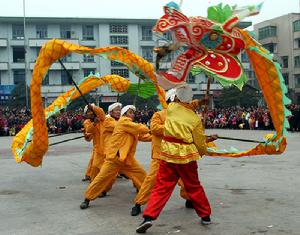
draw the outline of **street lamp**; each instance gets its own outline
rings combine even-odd
[[[27,75],[26,77],[27,69],[27,62],[26,58],[27,52],[26,35],[26,25],[25,8],[25,0],[23,0],[23,18],[24,34],[24,54],[25,70],[24,76],[25,82],[25,93],[26,105],[26,109],[29,109],[29,101],[28,97],[27,80]]]

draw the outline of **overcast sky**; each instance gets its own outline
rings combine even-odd
[[[162,7],[170,0],[24,0],[25,2],[26,16],[59,17],[78,17],[101,18],[147,18],[156,19],[160,17],[163,12]],[[260,15],[249,18],[254,24],[269,19],[293,12],[299,12],[299,0],[265,0],[263,8]],[[222,0],[183,0],[182,11],[188,16],[206,16],[207,7],[223,2],[232,5],[236,4],[240,6],[259,3],[263,0]],[[0,0],[0,16],[23,16],[23,0]],[[181,0],[175,0],[178,4]]]

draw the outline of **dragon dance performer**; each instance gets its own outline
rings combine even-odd
[[[93,180],[99,172],[102,165],[104,161],[105,156],[104,153],[103,138],[102,134],[103,130],[103,122],[105,121],[106,115],[103,109],[99,107],[94,104],[90,104],[90,105],[85,106],[84,112],[86,113],[87,118],[84,122],[84,130],[86,138],[87,139],[92,138],[93,140],[93,154],[91,162],[91,169],[90,176],[91,180]],[[95,116],[96,113],[96,118]]]
[[[102,129],[103,129],[102,134],[104,152],[104,154],[106,149],[107,144],[106,144],[111,136],[116,123],[119,120],[122,106],[122,104],[117,102],[112,104],[108,107],[108,113],[109,113],[105,118]],[[92,111],[88,109],[88,106],[86,106],[84,112],[87,118],[84,122],[82,126],[86,127],[88,126],[91,119],[93,120],[94,115]],[[93,152],[86,171],[85,178],[82,180],[85,181],[90,180],[93,162]],[[86,141],[91,141],[93,138],[93,134],[87,132],[85,127],[83,129],[84,137]]]
[[[149,171],[147,176],[144,181],[135,199],[135,205],[132,209],[131,214],[132,216],[136,216],[141,213],[141,205],[146,204],[150,197],[151,191],[155,183],[160,161],[159,157],[160,155],[160,149],[163,135],[165,119],[166,119],[167,110],[163,109],[162,111],[157,112],[153,114],[151,121],[150,128],[152,136],[152,158]],[[181,188],[180,193],[181,197],[186,200],[185,206],[188,208],[193,208],[192,204],[188,197],[181,180],[179,180],[179,184]],[[174,101],[176,94],[176,90],[171,88],[166,94],[166,100],[168,104]],[[193,103],[196,107],[195,108],[199,105],[197,100],[193,101]]]
[[[201,156],[205,155],[207,149],[203,126],[199,118],[193,109],[192,100],[192,88],[185,84],[176,88],[176,96],[179,102],[173,102],[168,105],[167,111],[167,115],[164,128],[164,134],[161,146],[161,150],[160,157],[161,161],[157,176],[156,183],[153,189],[147,206],[143,214],[144,220],[140,226],[136,230],[137,233],[145,233],[152,225],[152,220],[156,219],[169,199],[174,188],[180,178],[181,178],[188,195],[197,213],[201,219],[202,224],[206,225],[211,223],[210,214],[211,216],[211,210],[209,202],[201,185],[198,178],[198,168],[196,160]]]
[[[103,165],[99,173],[89,186],[85,193],[85,200],[81,203],[80,208],[85,209],[89,207],[89,201],[95,199],[104,192],[111,182],[114,182],[119,172],[122,172],[128,176],[133,182],[135,186],[139,189],[146,176],[146,172],[145,171],[135,158],[136,147],[138,141],[151,141],[150,131],[147,126],[133,122],[136,109],[133,105],[127,105],[121,109],[121,117],[115,126],[113,133],[109,141],[106,153],[106,157]]]

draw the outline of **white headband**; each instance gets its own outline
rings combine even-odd
[[[179,85],[181,86],[176,87],[176,95],[178,99],[182,102],[187,103],[191,103],[193,97],[193,93],[192,88],[191,86],[185,83],[186,84]]]
[[[113,111],[116,107],[118,107],[122,108],[122,104],[117,102],[115,103],[114,103],[110,105],[109,104],[108,111],[109,112]]]
[[[136,111],[136,110],[135,106],[131,105],[126,105],[126,106],[122,108],[121,112],[121,116],[122,116],[130,109],[134,110],[132,111]]]

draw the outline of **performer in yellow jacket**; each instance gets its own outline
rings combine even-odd
[[[85,109],[89,118],[84,122],[84,129],[86,133],[86,135],[92,135],[93,143],[93,152],[91,173],[91,180],[93,180],[99,172],[102,165],[104,161],[105,156],[104,153],[103,138],[102,134],[103,130],[103,123],[106,117],[106,115],[103,109],[93,104],[86,106]],[[96,117],[94,117],[95,115],[96,113]]]
[[[167,110],[163,109],[163,111],[155,112],[151,120],[150,128],[152,136],[152,158],[149,171],[138,193],[135,198],[135,205],[132,209],[131,214],[132,216],[136,216],[141,213],[141,205],[146,204],[150,197],[151,191],[154,186],[156,179],[157,171],[158,173],[160,158],[159,160],[160,152],[160,148],[163,135],[164,127],[164,123],[166,118]],[[179,184],[181,187],[180,194],[182,198],[186,199],[186,208],[193,208],[190,200],[188,200],[188,197],[181,180],[179,180]],[[166,94],[166,99],[167,103],[173,102],[175,98],[175,94],[176,90],[171,88]]]
[[[156,182],[143,215],[144,219],[143,223],[136,230],[137,233],[145,233],[147,229],[152,226],[152,220],[156,220],[171,195],[177,182],[181,178],[190,199],[197,213],[201,219],[202,224],[210,224],[210,219],[211,209],[207,198],[198,178],[197,164],[196,160],[201,156],[205,155],[207,150],[206,141],[202,124],[199,118],[195,113],[191,104],[192,100],[192,88],[186,84],[176,88],[176,96],[180,102],[173,102],[168,105],[167,111],[167,115],[164,128],[164,134],[161,146],[160,160],[161,160]]]
[[[144,124],[138,124],[133,122],[134,118],[135,107],[132,105],[128,105],[121,109],[121,116],[122,116],[115,126],[113,133],[108,144],[105,161],[99,173],[89,186],[85,193],[85,199],[80,206],[81,210],[88,208],[90,200],[96,199],[107,188],[110,183],[114,181],[117,175],[121,171],[124,173],[133,181],[135,186],[139,189],[146,175],[146,173],[142,166],[135,160],[135,153],[138,140],[145,141],[151,141],[151,135],[149,134],[150,130]]]

